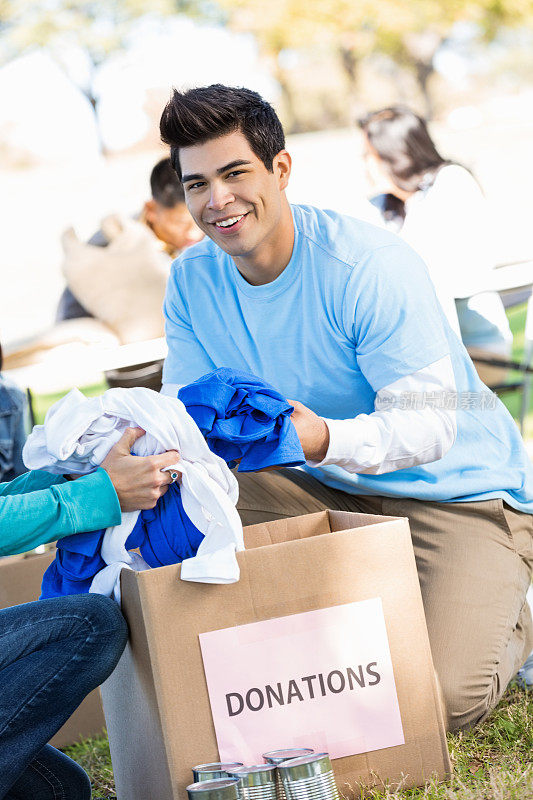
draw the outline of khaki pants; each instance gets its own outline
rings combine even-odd
[[[410,526],[434,663],[440,682],[445,705],[445,716],[449,730],[465,729],[484,719],[498,702],[507,685],[533,648],[533,623],[526,597],[533,566],[533,516],[515,511],[500,500],[464,503],[443,503],[353,495],[327,487],[301,470],[285,469],[277,472],[238,474],[240,488],[239,511],[244,525],[330,509],[408,517]]]

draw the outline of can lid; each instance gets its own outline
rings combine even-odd
[[[275,765],[271,764],[259,764],[261,765],[244,766],[228,771],[231,775],[239,778],[239,781],[242,786],[256,786],[267,785],[275,782]]]
[[[303,756],[288,760],[278,765],[279,770],[281,775],[288,780],[297,780],[323,774],[332,770],[330,758],[328,753],[315,753],[315,754]]]
[[[238,800],[239,796],[238,787],[238,783],[239,779],[235,777],[228,777],[194,783],[187,786],[187,790],[189,797],[193,797],[198,800],[228,800]]]
[[[286,760],[313,754],[313,750],[309,748],[288,748],[284,749],[280,749],[267,752],[263,754],[263,758],[267,761],[274,764],[279,764]]]
[[[213,762],[211,763],[201,764],[193,767],[193,771],[226,771],[230,768],[237,768],[243,766],[242,762]]]

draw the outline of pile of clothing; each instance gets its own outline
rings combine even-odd
[[[181,460],[171,468],[180,472],[179,483],[172,484],[153,510],[123,513],[121,524],[109,529],[65,537],[57,543],[57,556],[43,577],[42,598],[91,591],[120,598],[120,572],[123,567],[137,570],[182,562],[181,577],[185,580],[212,583],[233,583],[240,577],[235,552],[244,549],[242,526],[236,508],[239,485],[229,469],[237,463],[242,472],[274,466],[297,466],[304,463],[304,456],[296,431],[289,418],[294,409],[275,389],[254,376],[225,368],[216,370],[179,390],[178,398],[166,397],[146,388],[110,389],[99,397],[86,399],[78,390],[73,390],[49,410],[43,426],[36,426],[25,446],[23,454],[26,467],[60,473],[87,473],[97,468],[127,427],[141,426],[147,433],[135,442],[132,453],[145,456],[177,449]]]

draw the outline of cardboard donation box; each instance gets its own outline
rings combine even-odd
[[[23,556],[11,556],[0,560],[0,609],[37,600],[40,594],[42,575],[55,556],[55,551],[42,554],[27,554]],[[82,739],[102,733],[105,723],[99,689],[96,689],[87,696],[63,726],[51,740],[51,744],[57,747],[64,747]]]
[[[260,764],[264,752],[280,748],[307,747],[330,754],[339,791],[347,797],[360,784],[403,780],[405,787],[420,784],[434,774],[443,779],[450,769],[437,684],[433,667],[407,519],[330,511],[245,527],[246,551],[238,554],[241,577],[234,585],[209,585],[181,581],[179,565],[122,574],[122,606],[130,628],[130,641],[118,666],[102,688],[118,800],[186,800],[193,765],[220,760]]]

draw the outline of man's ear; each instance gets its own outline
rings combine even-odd
[[[273,169],[275,174],[278,179],[280,189],[283,190],[287,187],[291,173],[292,161],[290,154],[286,150],[282,150],[274,157],[273,164]]]
[[[156,219],[157,205],[155,200],[151,199],[146,201],[144,207],[144,215],[148,223],[153,224]]]

